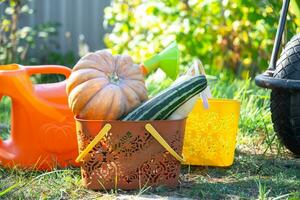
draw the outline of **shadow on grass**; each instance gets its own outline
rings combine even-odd
[[[269,197],[276,197],[287,194],[299,193],[295,199],[300,199],[300,160],[295,158],[289,157],[285,158],[283,157],[259,155],[236,151],[235,160],[233,166],[225,168],[188,166],[183,166],[181,171],[180,186],[175,188],[160,187],[156,188],[151,188],[146,191],[142,191],[137,190],[128,192],[122,191],[116,192],[120,195],[126,194],[137,195],[156,195],[172,197],[181,197],[197,199],[257,199],[259,195],[259,185],[265,188],[264,192]],[[73,169],[59,170],[55,173],[49,174],[41,172],[33,172],[14,169],[6,169],[0,168],[0,191],[8,188],[19,181],[21,185],[25,184],[24,187],[13,188],[3,197],[10,199],[17,197],[24,197],[24,199],[33,198],[40,198],[43,193],[45,197],[59,199],[62,195],[68,199],[82,199],[80,198],[91,199],[100,197],[105,194],[100,192],[95,192],[82,188],[79,169]],[[108,195],[115,195],[115,192],[109,192]]]
[[[264,186],[268,197],[277,197],[285,194],[289,194],[293,195],[300,192],[300,159],[292,158],[278,158],[275,156],[270,156],[251,154],[237,151],[235,157],[235,163],[230,167],[226,168],[191,166],[182,166],[182,182],[180,187],[175,191],[171,189],[161,188],[153,189],[153,191],[162,195],[173,195],[201,199],[225,199],[223,198],[233,199],[237,198],[248,199],[258,198],[259,194],[259,185]]]

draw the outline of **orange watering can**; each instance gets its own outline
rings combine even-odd
[[[67,97],[65,90],[65,81],[56,83],[42,84],[33,84],[29,77],[35,74],[61,74],[68,78],[71,72],[69,68],[61,66],[52,65],[38,66],[23,66],[16,64],[10,65],[0,65],[0,100],[3,95],[11,97],[12,103],[11,126],[11,134],[10,138],[4,141],[0,139],[0,164],[7,167],[20,166],[18,167],[43,170],[50,170],[55,167],[65,167],[71,165],[75,165],[75,159],[78,154],[76,132],[75,124],[72,111],[68,108]]]

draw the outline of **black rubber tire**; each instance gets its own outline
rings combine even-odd
[[[274,129],[280,139],[285,146],[296,155],[300,155],[300,91],[296,92],[285,90],[273,89],[271,95],[271,104],[272,120],[274,127]],[[291,39],[286,45],[281,54],[278,60],[276,65],[276,69],[274,73],[274,77],[283,79],[287,79],[300,80],[300,33]]]

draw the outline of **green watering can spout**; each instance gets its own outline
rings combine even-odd
[[[166,48],[163,51],[156,55],[148,59],[143,63],[147,73],[154,71],[158,68],[162,69],[166,74],[169,77],[174,80],[177,78],[179,69],[179,53],[178,46],[176,42],[173,42]]]

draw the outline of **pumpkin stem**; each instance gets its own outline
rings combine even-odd
[[[108,75],[109,79],[111,83],[116,84],[118,85],[120,80],[120,79],[117,74],[116,72],[111,73],[113,74]]]

